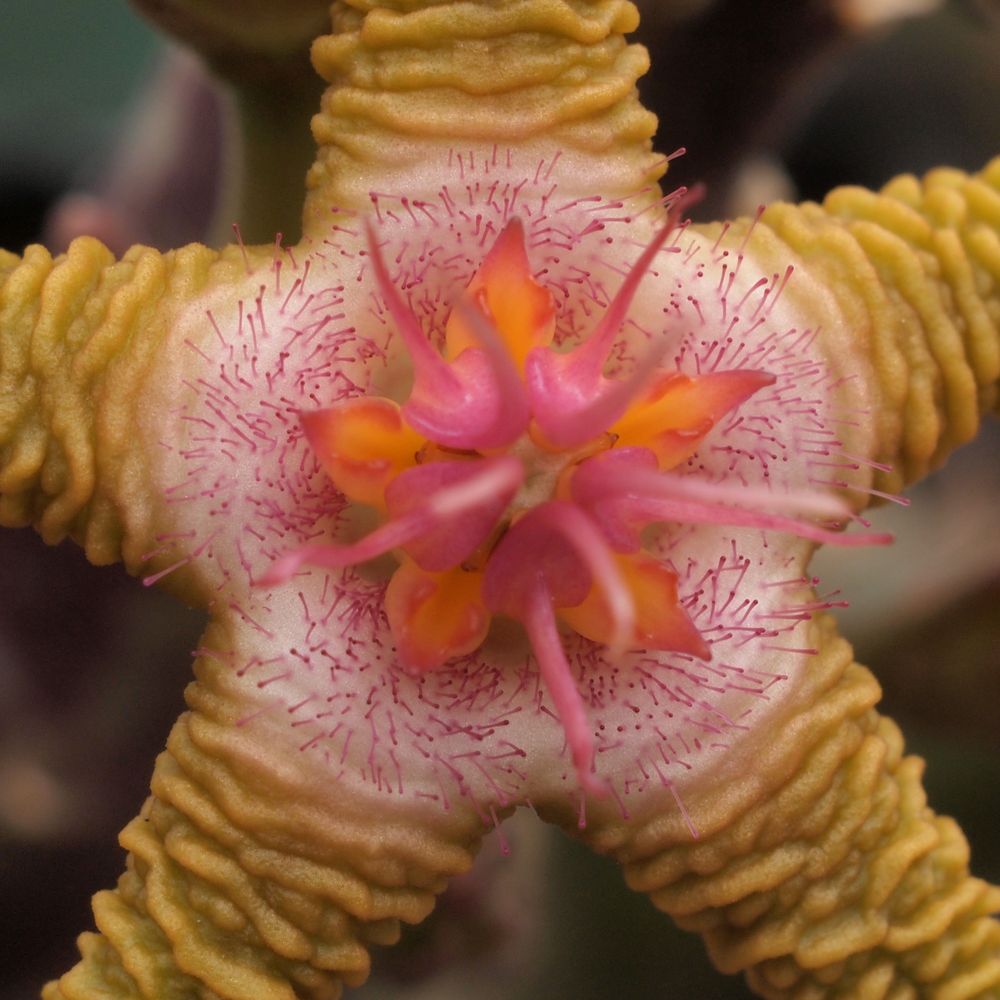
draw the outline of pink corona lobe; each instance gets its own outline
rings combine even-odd
[[[818,542],[869,544],[887,542],[885,535],[846,535],[813,519],[844,523],[849,509],[827,495],[789,494],[708,481],[680,470],[713,428],[776,378],[770,371],[742,367],[689,376],[662,362],[671,338],[653,337],[622,372],[606,373],[645,275],[676,252],[665,245],[674,226],[669,222],[645,248],[587,337],[568,348],[555,345],[557,299],[532,272],[522,220],[512,217],[485,254],[467,287],[450,305],[440,352],[396,286],[373,229],[368,228],[368,249],[379,294],[412,366],[412,388],[406,400],[361,395],[299,417],[319,466],[349,502],[373,509],[381,523],[357,541],[317,540],[281,555],[257,583],[271,587],[288,580],[305,564],[332,567],[355,565],[392,552],[398,562],[385,590],[383,607],[401,664],[413,674],[434,670],[481,647],[497,614],[520,621],[561,724],[580,788],[596,796],[609,790],[596,770],[594,734],[565,649],[564,629],[620,654],[627,650],[673,651],[706,663],[712,659],[711,643],[679,600],[676,569],[643,545],[651,527],[674,524],[724,526],[782,532]]]

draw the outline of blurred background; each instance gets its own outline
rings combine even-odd
[[[991,0],[803,0],[795,5],[773,0],[646,0],[640,38],[652,51],[654,71],[641,83],[645,100],[661,117],[660,150],[689,149],[671,168],[668,186],[704,181],[709,187],[697,217],[744,213],[773,198],[819,198],[835,184],[880,185],[897,173],[947,164],[975,170],[1000,151],[1000,4]],[[25,1000],[75,960],[74,935],[92,924],[88,896],[114,883],[125,860],[114,839],[145,796],[152,763],[179,711],[202,618],[112,568],[94,569],[71,544],[48,549],[29,531],[0,531],[0,1000]],[[48,0],[43,4],[6,4],[0,43],[0,245],[16,251],[40,238],[57,250],[80,232],[93,232],[119,252],[135,240],[166,248],[224,230],[235,217],[218,180],[232,164],[233,100],[194,57],[169,46],[121,0]],[[852,605],[840,615],[861,661],[872,665],[885,687],[884,709],[902,723],[910,748],[928,758],[927,787],[937,810],[957,816],[970,837],[976,873],[1000,881],[1000,531],[1000,422],[989,420],[979,440],[913,493],[911,508],[883,507],[876,520],[898,536],[894,550],[822,552],[816,566],[825,592],[840,588]],[[490,998],[524,1000],[540,997],[721,1000],[750,997],[741,982],[715,975],[696,940],[679,933],[643,899],[628,893],[616,868],[526,816],[505,826],[506,840],[489,839],[476,869],[449,890],[431,921],[405,933],[403,945],[376,957],[376,973],[358,997]]]

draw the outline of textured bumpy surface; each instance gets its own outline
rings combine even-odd
[[[830,622],[817,622],[819,654],[811,662],[811,704],[800,706],[763,757],[755,758],[740,779],[721,786],[687,807],[703,836],[697,843],[684,843],[684,825],[671,808],[641,823],[594,828],[591,840],[623,861],[629,882],[685,928],[703,933],[713,959],[723,972],[745,971],[755,991],[768,998],[890,1000],[962,1000],[1000,996],[1000,924],[989,916],[1000,908],[1000,891],[968,875],[969,848],[956,823],[929,810],[921,787],[922,761],[905,755],[896,725],[873,711],[881,693],[871,673],[853,662],[848,645],[834,636]],[[1000,374],[1000,158],[974,176],[942,168],[921,180],[901,176],[877,193],[857,188],[838,188],[820,205],[775,205],[767,210],[753,239],[771,254],[776,236],[836,295],[861,354],[871,357],[878,404],[870,415],[880,431],[876,459],[893,467],[879,475],[881,488],[895,491],[918,479],[976,433],[981,415],[997,405]]]
[[[472,0],[434,4],[401,2],[389,4],[350,0],[350,5],[335,7],[334,34],[317,39],[312,54],[317,71],[331,83],[312,128],[320,150],[308,180],[307,218],[326,223],[330,207],[366,194],[373,181],[384,185],[396,171],[420,171],[422,160],[438,161],[451,150],[463,151],[498,141],[528,149],[535,143],[577,160],[589,186],[609,196],[657,179],[665,161],[650,152],[657,119],[639,103],[635,82],[648,68],[648,55],[641,46],[626,44],[622,34],[637,27],[638,11],[626,0],[523,0],[502,4]]]
[[[0,523],[9,526],[35,525],[45,540],[53,545],[69,535],[83,545],[90,560],[101,565],[124,557],[127,564],[135,567],[149,541],[149,502],[143,473],[144,456],[138,452],[134,421],[142,419],[141,392],[173,306],[216,280],[224,280],[243,264],[235,247],[220,254],[197,244],[165,255],[144,247],[134,247],[119,262],[95,239],[81,238],[55,260],[43,247],[29,246],[22,260],[9,253],[0,258],[0,464]]]
[[[100,935],[86,933],[79,940],[83,961],[44,991],[45,1000],[92,1000],[96,997],[219,998],[226,1000],[329,1000],[368,976],[368,946],[395,943],[401,921],[415,923],[426,917],[448,877],[468,869],[483,828],[472,810],[429,811],[421,817],[400,814],[395,822],[373,823],[365,803],[340,795],[335,814],[331,812],[328,779],[312,784],[294,765],[279,771],[236,721],[226,687],[232,675],[209,656],[196,663],[197,681],[186,694],[193,709],[177,722],[153,773],[151,799],[119,838],[131,855],[117,889],[95,895],[94,912]],[[218,626],[209,629],[204,643],[225,647],[229,639]]]
[[[586,837],[622,860],[630,883],[685,926],[704,934],[714,960],[727,972],[746,970],[753,987],[765,997],[964,998],[995,996],[1000,988],[1000,926],[987,915],[1000,906],[1000,894],[968,875],[968,848],[954,823],[935,816],[924,804],[918,760],[904,757],[898,730],[874,711],[879,687],[823,618],[816,622],[808,682],[763,752],[685,804],[702,837],[694,843],[672,800],[627,823],[593,820]],[[399,920],[419,920],[448,875],[465,867],[480,827],[477,819],[427,812],[430,825],[412,824],[391,847],[392,819],[367,829],[351,820],[362,807],[345,802],[336,817],[322,804],[330,789],[312,794],[236,726],[225,673],[206,657],[188,697],[194,711],[179,722],[153,777],[154,798],[122,837],[132,859],[117,891],[99,894],[94,904],[101,935],[81,938],[84,961],[46,994],[50,999],[94,996],[99,984],[114,996],[325,997],[365,977],[368,942],[392,940]],[[978,178],[936,172],[925,184],[899,179],[881,197],[853,189],[832,192],[826,208],[775,206],[761,222],[748,247],[768,257],[781,240],[802,266],[824,277],[850,320],[850,331],[873,357],[881,457],[901,464],[907,481],[972,433],[982,411],[995,403],[997,373],[997,221],[987,210],[996,202],[997,164]],[[45,342],[64,343],[100,282],[80,267],[75,305],[40,323],[37,309],[19,330],[55,330]],[[49,494],[22,472],[25,518],[39,517]],[[31,301],[8,290],[27,279],[34,250],[16,271],[9,256],[5,303]],[[10,427],[49,426],[50,416],[27,405]],[[945,201],[952,214],[931,218],[926,206]],[[83,248],[105,269],[110,263],[88,242]],[[926,333],[909,319],[918,305]],[[922,434],[901,433],[917,420]],[[205,643],[226,648],[225,636]],[[908,240],[897,235],[909,219]]]
[[[714,962],[725,972],[745,971],[754,990],[767,998],[891,1000],[965,1000],[1000,996],[1000,924],[989,916],[1000,909],[1000,891],[968,875],[969,848],[956,824],[928,809],[921,785],[922,761],[902,755],[902,738],[894,724],[873,711],[881,692],[869,671],[853,663],[848,645],[834,636],[830,622],[819,622],[818,654],[809,666],[813,689],[764,756],[755,758],[743,776],[686,805],[703,838],[686,844],[683,824],[672,808],[636,825],[614,824],[591,832],[594,845],[622,859],[630,886],[646,893],[683,927],[703,933]],[[918,479],[976,433],[982,414],[997,405],[1000,374],[1000,158],[976,175],[941,169],[922,179],[899,177],[878,193],[852,187],[833,190],[822,205],[775,205],[767,210],[753,239],[769,254],[776,236],[829,286],[842,307],[860,355],[871,359],[878,404],[867,417],[878,424],[877,460],[893,467],[879,474],[881,489],[897,490]]]
[[[837,296],[860,349],[870,357],[881,397],[878,409],[868,416],[877,423],[881,441],[876,460],[894,466],[882,479],[883,489],[898,490],[939,465],[951,450],[972,438],[984,412],[998,405],[1000,369],[1000,157],[975,176],[948,169],[934,171],[921,181],[911,176],[898,177],[878,193],[850,186],[833,190],[821,205],[772,205],[763,220],[824,279]]]
[[[702,933],[715,963],[725,973],[746,972],[753,990],[770,1000],[849,1000],[963,1000],[1000,996],[1000,925],[988,915],[1000,908],[1000,891],[968,875],[969,848],[957,824],[930,811],[921,786],[922,760],[903,756],[903,740],[896,726],[873,710],[881,691],[869,671],[853,662],[848,644],[837,637],[829,618],[814,623],[819,654],[810,663],[811,704],[775,728],[774,743],[745,766],[743,775],[712,790],[688,805],[703,835],[697,842],[685,841],[682,824],[672,809],[632,824],[610,824],[589,834],[596,846],[622,860],[629,886],[645,893],[684,928]]]

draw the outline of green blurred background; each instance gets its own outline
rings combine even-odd
[[[42,213],[55,198],[72,185],[94,180],[109,156],[116,131],[144,78],[152,71],[159,54],[160,41],[152,29],[135,15],[122,0],[44,0],[40,3],[5,3],[0,31],[0,215],[5,247],[15,248],[38,235]]]

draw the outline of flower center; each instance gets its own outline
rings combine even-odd
[[[400,661],[411,673],[420,674],[479,649],[496,614],[521,621],[563,727],[581,786],[595,795],[606,790],[594,773],[593,733],[562,647],[560,625],[619,653],[630,648],[677,651],[708,660],[710,647],[679,602],[676,575],[668,565],[642,550],[641,535],[649,524],[669,522],[726,524],[790,532],[808,539],[861,544],[886,541],[885,536],[843,535],[792,514],[845,518],[847,508],[829,497],[783,495],[713,484],[671,472],[689,459],[718,421],[775,378],[767,372],[740,369],[688,376],[660,365],[670,337],[656,338],[621,379],[603,374],[639,285],[674,228],[668,224],[645,249],[588,338],[568,352],[553,349],[556,309],[552,294],[532,276],[522,223],[515,218],[504,228],[452,310],[446,325],[444,356],[436,350],[394,285],[373,233],[369,230],[370,256],[380,293],[413,365],[413,388],[404,404],[365,395],[300,417],[306,437],[324,470],[349,500],[376,508],[382,523],[355,544],[310,544],[279,557],[259,584],[272,586],[288,579],[305,563],[329,567],[355,565],[392,551],[399,561],[386,589],[385,610]]]
[[[509,506],[505,518],[507,527],[531,509],[560,496],[560,486],[565,484],[573,468],[587,458],[611,447],[613,440],[610,435],[606,435],[580,448],[563,451],[551,451],[541,447],[531,440],[530,435],[525,435],[511,446],[508,453],[520,461],[523,469],[522,483]]]

